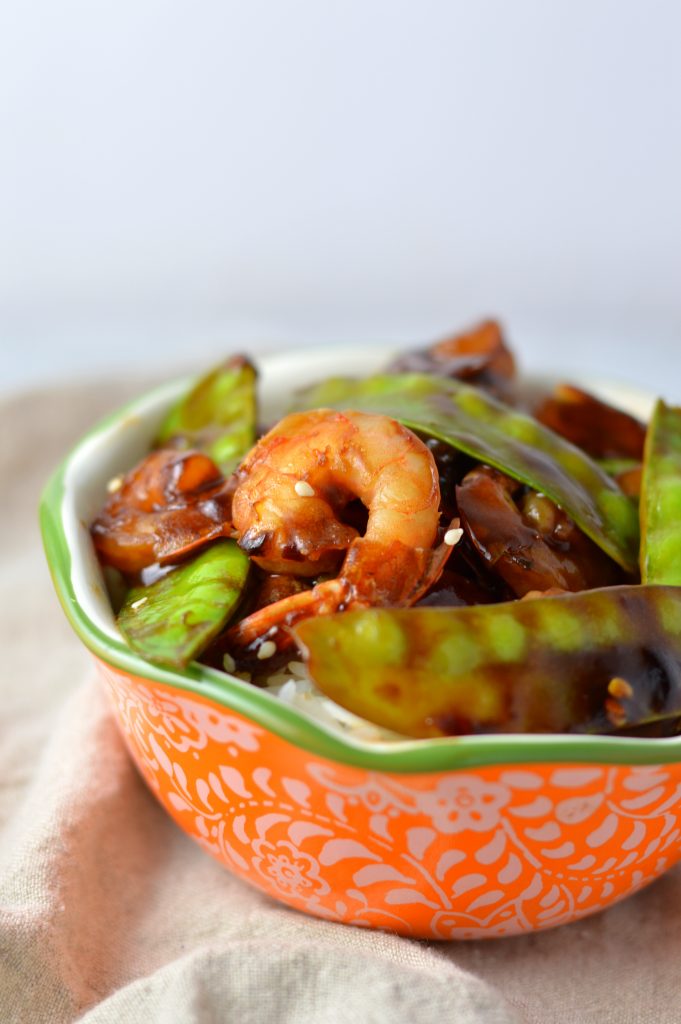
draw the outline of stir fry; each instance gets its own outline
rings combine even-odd
[[[167,415],[149,455],[109,486],[109,496],[90,529],[101,562],[125,590],[116,621],[131,647],[148,660],[183,670],[193,659],[261,683],[290,659],[303,657],[311,680],[328,697],[353,713],[405,736],[424,737],[497,732],[576,732],[660,736],[681,732],[681,411],[659,402],[649,426],[569,383],[530,399],[518,380],[515,361],[497,323],[493,322],[401,356],[372,378],[330,378],[291,397],[291,412],[267,431],[258,427],[257,373],[247,358],[238,355],[203,378]]]

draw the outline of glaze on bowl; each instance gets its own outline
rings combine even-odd
[[[234,873],[278,900],[319,917],[426,938],[453,939],[505,936],[556,926],[601,910],[647,884],[681,859],[681,740],[588,736],[478,736],[368,744],[321,725],[275,697],[240,680],[195,664],[182,673],[148,664],[127,648],[117,631],[86,526],[104,499],[106,482],[143,456],[167,407],[191,383],[184,380],[143,397],[90,432],[57,471],[44,493],[41,513],[45,549],[59,597],[77,634],[92,652],[129,751],[150,789],[183,830]],[[389,353],[379,349],[370,354],[354,350],[269,357],[261,362],[261,390],[268,420],[280,416],[291,388],[334,373],[371,371],[383,365]],[[651,401],[636,392],[600,387],[601,394],[647,416]]]

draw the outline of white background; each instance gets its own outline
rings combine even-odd
[[[33,0],[0,6],[0,387],[6,389],[96,372],[156,367],[164,377],[179,361],[199,367],[231,348],[395,339],[398,343],[430,338],[490,312],[503,317],[525,364],[634,380],[681,401],[681,5],[653,0],[410,0],[280,0]]]

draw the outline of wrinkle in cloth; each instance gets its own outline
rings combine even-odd
[[[630,900],[598,916],[551,932],[490,942],[425,943],[311,919],[279,905],[232,876],[186,837],[156,804],[131,763],[85,653],[59,609],[41,551],[35,510],[42,485],[72,442],[99,417],[146,386],[140,381],[69,387],[11,398],[0,405],[0,479],[12,482],[2,507],[0,539],[0,624],[3,655],[0,700],[0,1024],[174,1024],[260,1024],[362,1024],[368,1022],[486,1024],[616,1024],[673,1024],[680,1021],[678,967],[681,957],[681,875],[675,870]]]

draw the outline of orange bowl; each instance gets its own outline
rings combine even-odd
[[[76,447],[46,487],[41,509],[44,544],[57,591],[74,629],[93,654],[126,744],[148,786],[180,827],[235,874],[292,907],[323,918],[434,939],[499,937],[552,927],[601,910],[652,881],[681,858],[681,740],[569,735],[471,736],[443,739],[366,742],[319,722],[274,696],[233,676],[195,664],[180,673],[147,663],[125,645],[117,630],[87,527],[104,496],[107,480],[129,467],[145,452],[166,409],[190,383],[184,380],[149,394],[99,425]],[[270,357],[261,365],[263,398],[270,416],[282,413],[281,399],[293,386],[363,363],[368,373],[386,359],[385,349],[368,354],[347,351]],[[634,411],[647,413],[646,396],[622,392],[613,395]]]

